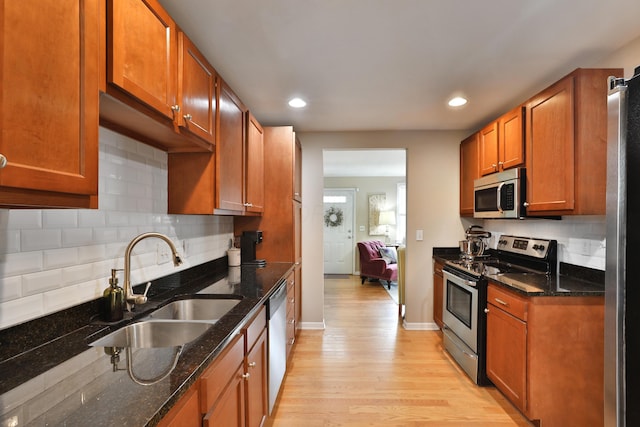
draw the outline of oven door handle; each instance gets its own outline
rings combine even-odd
[[[501,196],[502,189],[505,184],[506,183],[502,182],[498,185],[497,190],[497,208],[500,213],[504,212],[503,211],[501,204],[502,197]]]
[[[443,274],[445,274],[451,282],[452,282],[459,285],[465,285],[472,288],[476,288],[476,282],[474,281],[467,280],[461,277],[451,273],[445,270],[443,270]]]

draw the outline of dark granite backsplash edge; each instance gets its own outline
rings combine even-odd
[[[575,265],[562,262],[560,262],[559,269],[559,274],[565,276],[569,276],[576,279],[590,282],[604,286],[605,282],[605,271],[582,266]]]
[[[37,348],[66,335],[71,334],[80,329],[99,319],[101,306],[101,297],[33,320],[0,330],[0,363]],[[150,299],[157,298],[170,291],[215,273],[226,274],[228,261],[226,256],[153,280],[148,295]],[[134,286],[135,291],[144,292],[144,284]]]

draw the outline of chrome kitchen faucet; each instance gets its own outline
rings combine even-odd
[[[127,310],[131,311],[136,304],[143,304],[147,302],[147,298],[146,295],[149,288],[150,282],[148,284],[143,295],[135,294],[133,291],[130,279],[131,261],[131,253],[136,244],[142,240],[152,237],[158,238],[166,242],[169,246],[172,252],[173,262],[176,267],[180,265],[182,261],[178,254],[175,246],[171,240],[166,235],[155,232],[148,232],[139,235],[132,240],[128,245],[125,251],[124,260],[124,298],[126,302]]]

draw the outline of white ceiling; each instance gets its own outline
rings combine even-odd
[[[593,66],[613,52],[640,35],[640,1],[632,0],[240,0],[159,0],[263,125],[292,124],[297,131],[462,129],[474,130],[576,68]],[[459,92],[471,100],[466,106],[455,110],[446,105],[447,98]],[[303,110],[293,110],[286,101],[294,95],[306,99],[309,105]]]
[[[403,148],[394,150],[323,150],[323,168],[325,177],[369,177],[373,176],[378,177],[382,176],[399,177],[406,175],[406,152]]]

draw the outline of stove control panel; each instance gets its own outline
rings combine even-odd
[[[542,259],[546,257],[549,251],[551,246],[555,244],[555,241],[551,240],[530,238],[514,236],[502,235],[498,241],[497,249],[501,251],[524,255]]]

